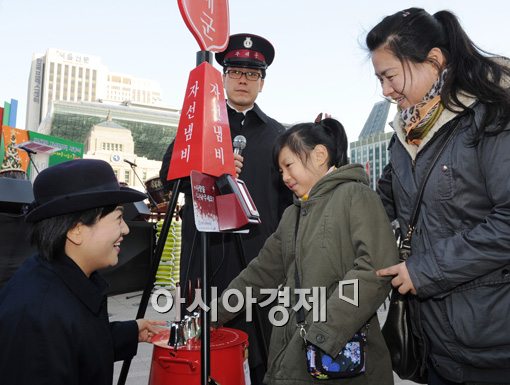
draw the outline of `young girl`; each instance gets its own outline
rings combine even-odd
[[[383,94],[397,103],[399,109],[393,123],[395,134],[390,147],[391,161],[379,183],[379,192],[390,219],[398,219],[401,228],[406,234],[419,186],[438,150],[452,131],[453,135],[433,168],[426,183],[416,228],[412,237],[411,255],[407,261],[378,272],[382,276],[393,276],[392,283],[401,293],[417,294],[410,311],[416,330],[430,350],[425,363],[429,370],[428,383],[434,385],[465,383],[510,383],[510,318],[508,314],[510,298],[510,187],[508,171],[510,167],[510,63],[508,59],[488,55],[474,45],[452,12],[441,11],[431,15],[422,9],[410,8],[386,17],[368,33],[366,40],[376,75],[381,82]]]
[[[299,124],[286,131],[275,144],[274,157],[285,183],[295,194],[295,203],[286,210],[275,233],[268,239],[258,256],[230,284],[229,289],[237,289],[244,293],[247,287],[251,287],[256,298],[260,301],[259,289],[277,289],[280,285],[290,288],[289,320],[282,326],[273,326],[265,384],[310,384],[316,382],[308,372],[303,336],[296,324],[296,318],[294,289],[298,278],[301,289],[326,288],[326,320],[314,320],[313,310],[304,309],[306,320],[306,344],[312,345],[335,358],[357,331],[368,325],[365,372],[348,380],[342,379],[328,380],[328,384],[394,384],[389,356],[380,331],[376,313],[390,290],[389,279],[376,276],[375,270],[397,263],[397,255],[394,236],[380,200],[368,186],[367,176],[361,165],[347,165],[347,138],[342,126],[337,120],[327,118],[319,123]],[[358,307],[341,299],[339,295],[354,298],[353,285],[347,285],[339,292],[339,283],[343,280],[356,280],[359,285]],[[222,324],[236,315],[225,310],[222,298],[218,302],[218,322]]]

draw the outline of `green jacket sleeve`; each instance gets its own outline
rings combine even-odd
[[[218,317],[218,323],[222,324],[230,320],[242,311],[242,309],[235,313],[227,311],[223,305],[224,295],[228,290],[233,289],[240,291],[245,299],[244,304],[246,306],[246,288],[250,287],[254,298],[256,298],[258,303],[265,295],[259,293],[261,288],[275,288],[285,280],[285,266],[282,253],[282,243],[280,237],[282,220],[278,228],[266,241],[263,247],[256,258],[252,260],[249,264],[231,283],[225,290],[217,301]],[[232,300],[228,303],[235,305]],[[286,210],[287,215],[289,210]]]
[[[387,215],[378,196],[368,188],[357,189],[350,194],[350,201],[343,200],[344,211],[349,213],[349,229],[338,229],[338,231],[349,231],[355,253],[353,267],[346,274],[342,280],[358,280],[358,305],[356,306],[340,298],[340,294],[353,300],[355,284],[343,285],[340,293],[340,284],[327,300],[327,322],[312,323],[308,331],[306,339],[332,356],[337,355],[347,342],[366,322],[372,318],[390,291],[390,278],[376,277],[376,270],[398,263],[396,243]]]

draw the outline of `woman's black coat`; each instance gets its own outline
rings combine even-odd
[[[118,322],[109,322],[108,318],[106,296],[102,293],[107,285],[97,273],[93,273],[89,279],[71,259],[65,256],[51,263],[38,256],[28,259],[0,292],[0,384],[5,385],[77,385],[81,384],[98,385],[112,385],[114,361],[130,358],[136,354],[138,342],[138,329],[136,321]]]

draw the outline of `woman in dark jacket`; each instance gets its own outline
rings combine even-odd
[[[34,202],[25,220],[33,225],[32,241],[38,246],[39,255],[28,258],[0,293],[0,384],[5,385],[111,385],[113,377],[113,361],[131,358],[136,354],[138,341],[149,341],[160,322],[141,320],[109,323],[104,291],[106,284],[95,270],[117,264],[122,239],[130,231],[123,219],[122,203],[144,200],[145,194],[119,185],[111,167],[104,160],[78,159],[50,167],[39,174],[34,183]]]
[[[510,100],[508,59],[488,56],[473,44],[451,12],[441,11],[431,15],[422,9],[410,8],[385,18],[369,32],[366,40],[376,74],[381,83],[383,94],[398,104],[398,111],[393,123],[395,134],[390,146],[391,161],[379,183],[379,192],[391,221],[397,219],[402,230],[406,234],[419,187],[435,154],[449,133],[456,127],[453,137],[434,166],[425,187],[420,214],[412,239],[412,254],[406,262],[378,271],[380,276],[393,276],[392,284],[402,293],[412,293],[412,317],[414,325],[428,352],[426,356],[430,384],[507,383],[510,376],[510,318],[508,314],[510,299],[510,162]]]

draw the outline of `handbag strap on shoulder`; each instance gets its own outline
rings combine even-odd
[[[437,151],[432,161],[429,166],[421,183],[415,204],[412,213],[409,224],[408,230],[405,237],[401,243],[400,247],[409,248],[410,250],[410,245],[412,234],[415,228],[419,214],[426,183],[429,178],[433,168],[446,147],[451,141],[460,123],[460,119],[455,120],[455,126],[448,133],[440,148]]]

